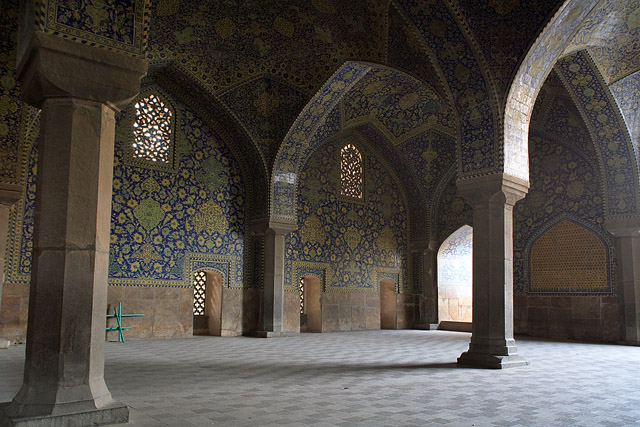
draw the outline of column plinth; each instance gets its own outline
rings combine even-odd
[[[287,234],[297,228],[296,222],[281,220],[260,220],[252,223],[252,233],[264,235],[265,242],[263,295],[262,302],[262,328],[251,333],[252,336],[263,338],[281,337],[294,335],[294,332],[285,332],[283,327],[284,313],[284,275],[285,253],[285,239]]]
[[[513,336],[513,217],[512,213],[514,204],[526,195],[528,188],[528,182],[513,177],[499,174],[475,178],[459,180],[457,184],[459,191],[473,207],[473,307],[472,336],[468,351],[462,354],[458,359],[458,363],[473,366],[500,369],[528,365],[527,361],[518,353]]]
[[[115,126],[115,112],[137,94],[140,80],[146,71],[146,61],[86,46],[37,31],[32,37],[25,57],[19,59],[19,74],[25,101],[42,109],[38,157],[34,222],[34,238],[25,363],[23,385],[11,403],[0,407],[0,424],[14,426],[54,426],[111,424],[127,422],[129,410],[126,406],[113,400],[104,380],[104,357],[112,184]]]

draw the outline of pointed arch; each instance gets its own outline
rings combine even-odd
[[[605,214],[606,218],[634,214],[639,210],[640,191],[637,160],[629,132],[618,107],[597,66],[586,51],[579,51],[558,61],[555,70],[568,91],[585,122],[594,142],[603,179],[602,181],[605,206]]]
[[[566,0],[544,28],[522,61],[512,82],[506,99],[503,129],[504,142],[503,153],[503,169],[504,173],[528,182],[529,177],[528,154],[528,133],[531,116],[537,96],[546,78],[559,58],[578,30],[581,24],[600,0]]]

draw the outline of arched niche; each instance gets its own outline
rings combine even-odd
[[[530,249],[528,258],[529,264],[529,293],[538,294],[599,294],[611,292],[610,270],[609,265],[610,261],[609,249],[601,237],[593,231],[579,223],[567,219],[563,219],[543,231],[533,242]]]
[[[473,261],[472,257],[473,249],[473,228],[465,224],[450,235],[441,245],[437,255],[438,301],[438,321],[472,322],[472,281]]]

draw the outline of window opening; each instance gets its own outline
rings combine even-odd
[[[206,274],[203,270],[199,272],[195,273],[193,285],[194,289],[194,300],[193,315],[205,316],[205,301],[206,279]]]
[[[151,94],[135,103],[134,107],[136,117],[133,126],[134,133],[133,152],[134,157],[156,162],[165,163],[169,163],[170,159],[171,129],[172,111],[156,96]]]
[[[363,177],[362,156],[358,149],[353,144],[348,144],[341,149],[341,194],[350,197],[362,199],[363,195]]]

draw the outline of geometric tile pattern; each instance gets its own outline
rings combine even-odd
[[[589,230],[571,221],[563,220],[548,230],[537,239],[531,250],[531,275],[530,292],[606,292],[610,290],[608,276],[608,265],[607,252],[605,246],[599,237]]]
[[[243,337],[199,337],[170,340],[127,340],[126,344],[106,342],[105,380],[114,398],[130,407],[130,426],[177,427],[208,426],[411,426],[434,425],[467,426],[611,426],[634,425],[640,421],[640,372],[637,368],[640,347],[517,339],[518,352],[530,362],[529,366],[499,371],[458,367],[455,359],[468,348],[470,334],[441,331],[402,330],[304,334],[284,339],[261,340]],[[10,401],[21,386],[25,346],[0,351],[0,401]]]

